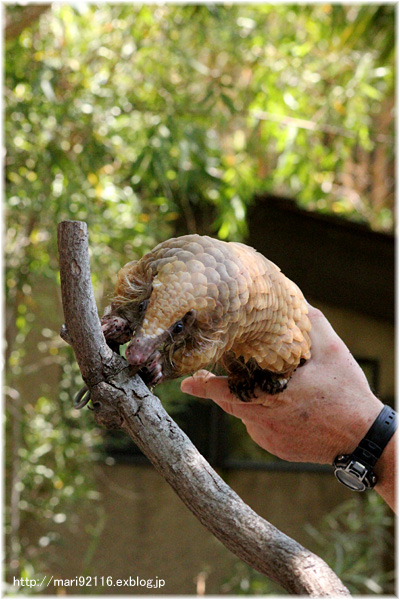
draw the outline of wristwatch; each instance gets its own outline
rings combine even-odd
[[[354,491],[363,491],[371,489],[375,486],[377,479],[373,469],[390,439],[393,435],[397,427],[397,413],[389,406],[385,405],[367,433],[352,454],[342,455],[338,455],[333,462],[334,473],[339,482]]]

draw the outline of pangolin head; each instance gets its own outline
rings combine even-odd
[[[222,317],[237,300],[237,288],[232,291],[229,284],[233,285],[238,268],[228,257],[223,243],[220,250],[216,241],[206,236],[189,235],[164,241],[139,260],[127,264],[119,271],[116,293],[111,306],[113,314],[127,321],[132,337],[125,354],[129,363],[133,365],[144,365],[153,361],[158,351],[168,352],[172,363],[174,351],[183,346],[193,347],[193,339],[217,347]]]

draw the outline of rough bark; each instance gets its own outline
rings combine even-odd
[[[315,597],[350,596],[348,590],[324,561],[281,532],[257,514],[220,478],[164,409],[159,399],[151,393],[138,376],[132,377],[126,361],[108,348],[101,330],[90,279],[87,230],[84,222],[66,221],[59,224],[58,230],[62,295],[66,328],[61,336],[72,344],[85,383],[90,387],[96,421],[108,428],[121,428],[132,438],[192,512],[221,542],[241,559],[280,585],[290,593]]]

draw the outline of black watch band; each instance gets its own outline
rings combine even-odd
[[[397,413],[389,406],[385,405],[367,433],[356,449],[352,454],[356,459],[373,468],[380,457],[384,449],[394,433],[397,426]]]
[[[393,435],[397,427],[397,413],[389,406],[385,405],[372,425],[353,453],[348,455],[340,455],[336,457],[333,465],[335,475],[340,482],[351,489],[358,491],[362,491],[375,487],[376,479],[373,468],[382,454],[387,444]]]

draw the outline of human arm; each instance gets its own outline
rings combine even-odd
[[[302,367],[297,369],[284,392],[276,395],[265,395],[266,405],[243,403],[230,393],[226,377],[217,377],[206,371],[201,371],[182,382],[182,391],[200,397],[212,399],[227,412],[241,419],[255,442],[266,450],[285,460],[297,462],[332,463],[338,454],[348,454],[352,452],[366,433],[384,406],[371,391],[366,377],[346,346],[320,311],[310,306],[309,313],[311,322],[312,358]],[[394,484],[395,438],[393,437],[387,446],[375,469],[378,480],[375,489],[394,510]]]

